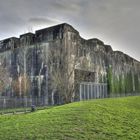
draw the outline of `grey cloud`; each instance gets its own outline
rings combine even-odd
[[[30,18],[29,21],[29,23],[37,25],[41,25],[40,24],[42,25],[47,24],[56,24],[58,22],[55,20],[47,18],[35,17],[34,18]]]
[[[35,31],[37,29],[44,28],[49,26],[53,26],[53,25],[61,23],[61,21],[56,20],[49,18],[37,17],[33,17],[28,20],[27,25],[28,31],[31,30]]]
[[[66,11],[75,12],[79,11],[81,9],[79,1],[75,1],[71,0],[68,1],[64,0],[58,0],[60,1],[56,1],[55,3],[52,3],[52,6],[58,10]]]

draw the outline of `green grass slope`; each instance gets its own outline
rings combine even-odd
[[[140,97],[126,97],[128,98],[105,99],[93,100],[81,102],[73,103],[44,110],[28,114],[17,115],[5,116],[0,116],[0,140],[140,140]]]

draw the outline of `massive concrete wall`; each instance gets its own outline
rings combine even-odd
[[[121,52],[112,50],[111,46],[105,44],[101,41],[97,39],[92,39],[86,40],[79,36],[79,32],[77,31],[71,26],[67,24],[63,24],[36,31],[35,34],[29,33],[20,36],[20,38],[11,38],[0,41],[0,62],[1,68],[6,69],[5,73],[8,73],[10,81],[6,86],[4,91],[1,93],[4,95],[11,95],[9,96],[18,95],[20,96],[25,94],[29,96],[46,96],[47,100],[46,102],[50,104],[52,100],[53,86],[51,78],[52,73],[52,69],[58,70],[62,64],[67,65],[69,74],[73,69],[73,64],[76,70],[77,69],[89,71],[95,73],[95,77],[94,82],[99,83],[108,83],[109,96],[140,93],[140,63],[136,60]],[[74,82],[74,72],[73,70],[70,80],[69,84]],[[49,54],[50,50],[53,50],[53,56]],[[13,88],[14,82],[18,88]],[[29,88],[25,83],[30,83]],[[57,103],[58,96],[56,96],[55,99]],[[74,62],[70,61],[70,60],[74,59]],[[24,84],[22,86],[22,79]]]
[[[97,75],[97,82],[106,82],[108,83],[110,96],[120,95],[127,94],[133,94],[140,93],[140,63],[136,60],[125,54],[119,51],[113,51],[111,47],[107,45],[104,44],[104,43],[97,39],[89,39],[91,40],[86,40],[85,43],[81,43],[83,48],[85,47],[86,55],[85,55],[88,61],[89,59],[90,63],[90,69],[95,71]]]
[[[69,52],[74,52],[75,57],[79,57],[79,61],[77,62],[76,69],[81,69],[90,71],[96,73],[96,76],[94,81],[97,83],[108,83],[109,96],[117,96],[134,95],[140,93],[140,62],[123,53],[124,52],[117,51],[113,51],[112,47],[108,45],[106,45],[101,41],[100,40],[95,38],[87,40],[86,40],[81,37],[80,37],[79,33],[74,31],[72,27],[70,31],[69,29],[67,33],[68,37],[66,38],[68,38],[66,46],[69,50]]]

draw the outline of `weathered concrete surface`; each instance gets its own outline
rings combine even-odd
[[[54,90],[55,88],[52,79],[52,72],[53,70],[57,71],[61,69],[63,74],[63,65],[67,65],[68,73],[72,72],[71,77],[68,82],[71,86],[75,81],[75,77],[73,69],[74,64],[74,69],[88,71],[95,74],[90,82],[103,83],[108,83],[109,96],[115,96],[119,95],[140,93],[140,63],[136,60],[125,54],[121,52],[112,50],[111,46],[105,44],[97,38],[86,40],[80,37],[79,32],[75,30],[72,26],[64,23],[59,25],[44,29],[36,31],[35,34],[31,33],[28,33],[20,36],[20,38],[11,38],[0,41],[0,65],[6,69],[9,74],[10,84],[6,85],[5,89],[2,93],[3,95],[12,96],[19,95],[17,96],[22,96],[26,95],[31,96],[36,96],[43,97],[45,103],[47,104],[58,103],[58,95],[54,95]],[[75,92],[72,96],[76,96],[77,100],[79,98],[79,94]],[[48,53],[53,49],[53,56]],[[16,83],[16,89],[14,83]]]

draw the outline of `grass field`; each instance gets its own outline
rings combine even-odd
[[[92,100],[88,101],[73,103],[44,110],[38,111],[33,113],[18,115],[4,116],[0,115],[0,140],[140,140],[140,97],[126,97],[128,98],[105,99]]]

